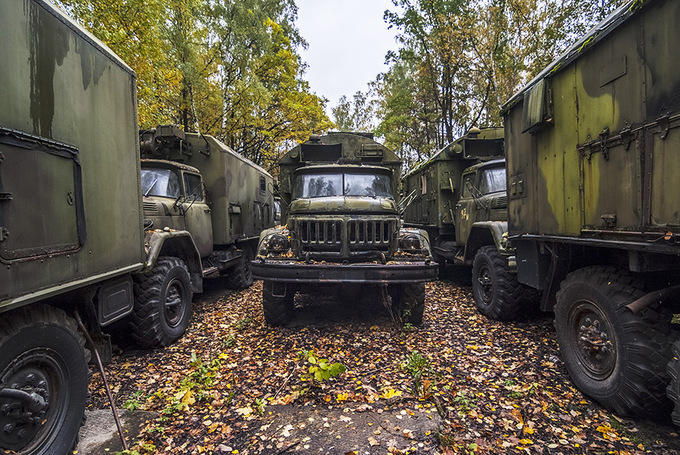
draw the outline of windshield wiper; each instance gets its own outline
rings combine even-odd
[[[156,177],[150,186],[144,194],[144,197],[148,197],[149,194],[154,187],[158,180]]]

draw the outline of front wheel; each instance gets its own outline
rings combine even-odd
[[[277,326],[285,324],[292,318],[294,310],[294,299],[295,291],[294,287],[286,283],[281,283],[270,281],[263,281],[262,301],[265,321],[273,326]]]
[[[628,273],[611,267],[587,267],[571,273],[561,284],[555,308],[555,320],[556,336],[562,357],[573,381],[580,390],[609,409],[623,416],[657,417],[666,414],[671,405],[665,395],[667,381],[666,366],[671,356],[669,329],[670,315],[654,304],[636,315],[626,308],[627,304],[644,295],[641,282]]]
[[[415,325],[420,325],[423,319],[425,304],[425,283],[408,284],[396,285],[391,286],[389,291],[392,302],[391,306],[393,314],[404,323],[409,323]]]
[[[88,391],[88,367],[89,351],[84,349],[84,340],[77,329],[76,322],[61,310],[43,305],[32,309],[20,310],[8,316],[2,316],[5,320],[0,329],[0,426],[0,447],[10,452],[35,455],[64,454],[72,451],[82,422]]]
[[[230,288],[239,290],[248,288],[252,285],[254,281],[252,273],[251,262],[253,259],[253,255],[252,251],[249,247],[245,246],[242,250],[241,258],[239,264],[232,269],[227,277],[228,285]]]
[[[507,259],[498,252],[495,246],[484,246],[478,250],[473,263],[472,278],[473,294],[476,306],[479,312],[492,319],[502,321],[508,321],[516,319],[519,315],[525,303],[523,296],[523,287],[519,282],[516,275],[509,272],[507,264]]]
[[[174,257],[159,257],[150,274],[136,275],[134,281],[135,307],[131,316],[132,334],[135,341],[143,347],[150,348],[169,345],[180,337],[186,330],[191,319],[192,303],[192,291],[190,278],[187,267],[181,259]]]

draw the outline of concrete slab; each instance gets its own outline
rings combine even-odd
[[[79,438],[75,453],[79,455],[88,455],[113,454],[123,450],[123,445],[120,439],[113,415],[110,409],[104,410],[85,410],[85,416],[86,420],[79,433]],[[141,429],[146,421],[155,417],[156,413],[145,411],[130,411],[122,409],[118,412],[128,445],[132,446],[137,439]]]

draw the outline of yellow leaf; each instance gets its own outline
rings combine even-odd
[[[402,395],[402,392],[397,390],[391,389],[387,389],[389,390],[385,390],[381,396],[381,398],[386,399],[397,397]]]
[[[336,399],[338,402],[343,401],[347,401],[348,397],[348,393],[339,393],[336,398]]]
[[[524,445],[532,445],[533,443],[533,441],[529,439],[520,439],[520,441],[519,442]]]

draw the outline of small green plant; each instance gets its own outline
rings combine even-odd
[[[233,326],[236,330],[241,331],[243,330],[252,324],[254,320],[250,317],[246,317],[236,321],[233,325]]]
[[[227,348],[232,347],[235,343],[236,339],[234,335],[233,334],[229,334],[226,338],[222,339],[222,345]]]
[[[221,354],[219,357],[208,362],[203,362],[193,350],[190,358],[191,372],[181,380],[179,390],[171,396],[166,398],[164,394],[157,396],[167,399],[168,403],[162,413],[166,415],[171,415],[184,410],[194,403],[203,401],[211,397],[208,393],[213,385],[219,378],[219,374],[223,359],[227,358],[226,354]]]
[[[405,323],[404,323],[402,327],[402,331],[406,333],[414,332],[416,330],[415,326],[411,323],[407,322]]]
[[[255,411],[259,416],[263,416],[264,415],[265,407],[265,400],[261,399],[262,398],[257,398],[255,401]]]
[[[431,378],[437,375],[435,371],[432,367],[428,359],[417,351],[413,350],[411,354],[407,358],[406,363],[402,364],[402,369],[410,375],[413,379],[411,390],[414,395],[421,398],[428,398],[430,394],[429,390],[432,384]]]
[[[152,443],[148,442],[146,443],[138,443],[133,449],[125,450],[119,452],[115,452],[115,455],[142,455],[142,453],[156,453],[156,446]],[[141,452],[135,449],[141,450]]]
[[[145,398],[143,392],[139,391],[135,391],[131,396],[123,405],[123,409],[124,408],[130,411],[133,411],[141,407],[141,401]]]
[[[453,401],[455,403],[459,406],[460,411],[467,412],[476,407],[476,397],[473,395],[469,395],[464,391],[459,391]]]
[[[300,353],[302,359],[306,361],[309,366],[301,375],[301,379],[304,381],[318,382],[320,383],[345,372],[346,368],[344,364],[340,363],[330,363],[328,359],[317,357],[313,350],[302,350]]]

